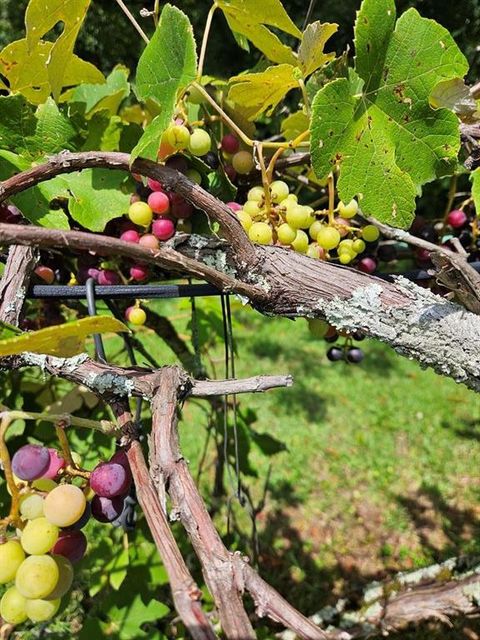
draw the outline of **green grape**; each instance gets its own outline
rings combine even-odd
[[[13,580],[19,566],[21,565],[25,558],[25,553],[19,541],[15,540],[9,540],[0,545],[0,584],[4,584]]]
[[[309,243],[309,238],[307,234],[303,231],[299,229],[296,236],[295,240],[291,243],[292,248],[296,251],[304,254],[307,252]]]
[[[58,486],[57,482],[49,478],[40,478],[33,481],[32,486],[33,488],[43,492],[49,492],[57,486]]]
[[[286,219],[288,224],[292,227],[298,229],[304,229],[309,227],[313,223],[312,214],[312,210],[310,207],[299,205],[297,205],[288,209],[287,208]]]
[[[293,228],[287,223],[282,223],[277,229],[277,236],[280,243],[284,245],[290,245],[295,239],[297,235],[297,230]]]
[[[328,251],[337,247],[340,241],[340,234],[336,228],[328,226],[323,226],[320,230],[317,235],[317,243],[323,248]]]
[[[59,531],[58,527],[51,523],[44,517],[39,517],[28,521],[22,532],[21,539],[21,545],[26,552],[31,555],[41,555],[47,553],[53,546],[58,539]]]
[[[251,217],[248,213],[243,210],[238,210],[237,215],[244,230],[247,231],[249,230],[253,223],[253,221]]]
[[[188,89],[188,95],[187,100],[192,104],[199,105],[204,103],[205,102],[205,98],[201,92],[196,88],[196,87],[192,86]]]
[[[147,227],[151,224],[153,217],[153,213],[151,209],[146,202],[138,201],[131,204],[128,211],[128,216],[131,221],[135,224],[140,226]]]
[[[281,203],[289,194],[289,189],[288,184],[280,180],[278,180],[271,183],[270,188],[271,196],[273,203]]]
[[[146,313],[142,308],[138,307],[133,307],[128,314],[127,320],[132,324],[138,326],[143,326],[145,323],[147,318]]]
[[[353,246],[353,240],[349,239],[345,239],[347,240],[342,240],[339,244],[337,250],[339,254],[343,252],[351,253],[355,253]]]
[[[239,174],[245,175],[251,172],[254,168],[254,162],[253,157],[251,152],[245,151],[240,151],[233,155],[232,160],[232,165],[235,171]]]
[[[324,338],[330,329],[329,323],[324,320],[320,319],[309,318],[308,323],[309,331],[311,335],[317,338]]]
[[[72,460],[77,467],[80,468],[82,467],[82,458],[80,454],[79,454],[75,451],[71,451]]]
[[[356,200],[352,199],[347,205],[341,201],[338,204],[338,212],[341,217],[345,219],[349,219],[354,217],[358,211],[358,204]]]
[[[306,253],[309,257],[317,259],[323,259],[324,257],[324,250],[317,244],[313,243],[309,245]]]
[[[190,136],[188,147],[189,151],[195,156],[204,156],[210,151],[212,142],[210,136],[206,130],[200,129],[194,129]]]
[[[317,238],[318,233],[323,226],[324,226],[320,221],[316,220],[315,220],[309,228],[309,233],[310,237],[314,240],[318,239]]]
[[[168,128],[165,132],[165,138],[168,144],[174,149],[179,150],[183,150],[189,146],[190,137],[190,133],[187,127],[183,125],[173,125]]]
[[[67,527],[79,520],[85,510],[86,502],[85,496],[80,488],[74,485],[68,484],[64,484],[58,486],[47,495],[45,499],[44,508],[45,517],[52,523],[60,527]],[[131,315],[129,319],[131,322]]]
[[[249,239],[253,242],[264,245],[271,244],[273,235],[271,227],[267,223],[263,222],[254,222],[248,231]]]
[[[56,562],[59,572],[59,578],[57,584],[51,593],[46,596],[45,600],[55,600],[63,597],[70,589],[73,582],[74,574],[73,565],[69,559],[61,555],[52,555],[52,557]]]
[[[59,599],[50,600],[40,599],[26,599],[25,610],[28,617],[32,622],[43,622],[52,618],[57,612],[60,606],[61,600]]]
[[[15,585],[19,592],[26,598],[34,599],[47,597],[55,588],[59,578],[59,569],[54,559],[48,555],[33,555],[26,558],[17,570]]]
[[[44,499],[42,495],[31,493],[33,494],[28,494],[22,497],[20,501],[20,513],[23,518],[30,520],[43,516],[43,507]]]
[[[378,228],[373,225],[366,225],[362,230],[362,238],[367,242],[374,242],[379,238],[380,234]]]
[[[362,252],[366,250],[366,245],[364,241],[360,239],[356,239],[353,243],[353,248],[357,254]]]
[[[252,188],[251,188],[248,193],[247,198],[248,201],[252,201],[263,202],[265,198],[265,193],[263,187],[257,186]]]
[[[195,169],[190,169],[185,173],[186,177],[190,179],[193,182],[199,185],[200,185],[202,181],[202,177],[200,173],[200,172]]]
[[[6,623],[15,625],[23,623],[27,619],[26,606],[26,598],[14,587],[10,587],[4,594],[0,602],[0,615]]]
[[[298,199],[296,195],[294,194],[289,194],[281,203],[281,207],[285,209],[287,211],[292,208],[298,204]]]
[[[339,256],[339,260],[341,264],[346,265],[350,263],[353,259],[355,256],[351,253],[344,251]]]
[[[258,201],[254,200],[247,200],[247,201],[243,206],[243,211],[245,211],[248,215],[253,216],[258,215],[260,212],[262,208],[262,204]]]

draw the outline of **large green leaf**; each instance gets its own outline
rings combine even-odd
[[[157,28],[150,42],[145,49],[138,64],[136,79],[136,94],[143,101],[152,100],[158,108],[159,113],[146,129],[145,133],[133,151],[132,160],[139,155],[156,160],[161,135],[168,125],[173,115],[178,93],[195,79],[197,59],[192,27],[186,15],[178,9],[168,4],[163,8]]]
[[[439,82],[464,75],[468,68],[467,62],[448,32],[436,22],[422,18],[414,8],[405,12],[395,24],[395,6],[393,0],[365,0],[358,14],[355,30],[356,59],[354,72],[327,85],[318,92],[313,102],[312,131],[312,163],[318,177],[323,180],[332,169],[339,168],[338,192],[343,201],[358,195],[363,212],[393,225],[407,227],[412,220],[416,196],[421,185],[437,177],[451,173],[455,166],[460,143],[458,121],[453,113],[445,109],[434,110],[429,103],[429,95]]]
[[[84,105],[84,110],[86,117],[91,117],[96,113],[100,111],[107,111],[109,115],[116,115],[121,103],[130,94],[130,85],[128,81],[129,71],[126,67],[119,65],[108,76],[105,84],[90,84],[84,83],[72,90],[68,97],[69,102],[74,103],[79,103]]]

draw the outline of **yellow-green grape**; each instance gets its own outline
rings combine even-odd
[[[238,218],[244,230],[247,231],[249,230],[253,223],[253,221],[251,217],[248,213],[243,210],[239,210],[237,213]]]
[[[153,217],[153,213],[151,209],[147,203],[142,201],[138,201],[131,204],[128,211],[128,216],[131,221],[135,224],[140,226],[147,227],[151,224]]]
[[[292,227],[298,229],[303,229],[307,228],[311,225],[313,221],[312,216],[312,211],[310,207],[299,205],[297,205],[288,209],[287,208],[286,219],[288,224]]]
[[[295,239],[297,235],[297,230],[293,228],[287,223],[282,223],[277,229],[277,236],[280,243],[284,245],[290,245]]]
[[[362,238],[367,242],[375,242],[379,237],[380,233],[378,229],[378,228],[373,225],[366,225],[362,230]]]
[[[173,125],[168,128],[165,133],[165,138],[168,143],[173,148],[177,150],[182,150],[188,147],[190,139],[190,133],[187,127],[183,125]]]
[[[57,612],[60,606],[61,600],[59,599],[50,600],[40,599],[26,599],[25,610],[28,617],[32,622],[43,622],[51,619]]]
[[[22,596],[32,599],[44,598],[54,590],[59,578],[59,572],[58,567],[54,559],[48,555],[33,555],[26,558],[17,570],[15,585]]]
[[[185,173],[186,177],[190,179],[193,182],[199,185],[200,185],[202,181],[202,177],[200,173],[200,172],[195,169],[190,169]]]
[[[49,478],[39,478],[41,479],[34,480],[32,484],[33,488],[43,492],[49,492],[55,488],[59,484],[53,480]]]
[[[265,197],[265,193],[263,188],[259,186],[258,186],[251,188],[248,193],[247,198],[248,201],[252,201],[263,202]]]
[[[58,486],[46,496],[44,506],[45,517],[52,523],[60,527],[66,527],[75,523],[82,515],[85,509],[86,503],[85,495],[79,487],[69,484],[64,484]]]
[[[81,468],[82,464],[82,458],[80,454],[79,454],[75,451],[71,451],[71,456],[74,463],[78,468]]]
[[[44,499],[41,495],[32,493],[21,497],[20,502],[20,513],[23,518],[30,520],[43,516],[43,507]]]
[[[57,584],[52,592],[46,596],[45,600],[55,600],[63,597],[70,589],[73,582],[74,574],[73,566],[69,559],[61,555],[52,555],[52,557],[55,561],[59,570],[59,578]]]
[[[364,241],[360,239],[356,239],[353,243],[353,248],[356,253],[361,253],[366,250],[366,245]]]
[[[352,253],[345,251],[339,255],[339,260],[341,264],[346,265],[350,263],[353,259],[355,257]]]
[[[324,338],[329,331],[330,327],[329,323],[322,319],[318,319],[310,318],[308,321],[308,325],[311,335],[317,338]]]
[[[289,194],[289,189],[288,184],[280,180],[278,180],[271,183],[270,188],[271,196],[273,203],[281,203]]]
[[[59,531],[58,527],[50,522],[44,516],[28,521],[22,532],[21,539],[21,545],[26,552],[31,555],[41,555],[48,552],[53,546],[58,539]]]
[[[254,162],[253,157],[251,152],[245,151],[240,151],[233,155],[232,160],[232,165],[235,171],[239,174],[245,175],[249,173],[253,170],[254,166]]]
[[[138,326],[143,326],[145,323],[147,318],[146,313],[142,308],[138,307],[134,307],[129,311],[127,320],[132,324]]]
[[[262,206],[261,202],[254,200],[247,200],[243,206],[243,210],[251,216],[255,216],[259,214],[262,208]]]
[[[190,136],[188,147],[189,151],[195,156],[204,156],[210,151],[211,147],[211,138],[207,131],[200,129],[194,129]]]
[[[296,251],[304,254],[307,252],[309,243],[309,238],[307,234],[303,231],[299,229],[296,236],[295,240],[291,243],[292,248]]]
[[[317,259],[322,259],[324,256],[324,250],[317,244],[313,244],[313,243],[309,245],[306,253],[309,257]]]
[[[308,232],[309,232],[310,237],[314,240],[318,239],[317,238],[318,233],[323,226],[325,226],[320,222],[321,221],[315,220],[309,228]]]
[[[352,199],[347,205],[341,201],[338,204],[338,212],[342,218],[347,219],[353,218],[357,214],[358,210],[358,204],[356,200]]]
[[[248,231],[249,239],[253,242],[264,245],[271,244],[273,235],[271,227],[267,223],[263,222],[254,222]]]
[[[337,247],[340,241],[340,234],[338,230],[333,227],[327,226],[323,226],[319,231],[317,235],[317,243],[323,248],[328,251]]]
[[[353,240],[351,239],[345,239],[347,240],[342,240],[339,244],[337,250],[339,254],[343,252],[352,253],[356,253],[353,247]]]
[[[201,92],[196,88],[196,87],[192,86],[188,89],[188,95],[187,100],[192,104],[199,105],[204,103],[205,102],[205,98]]]
[[[289,194],[281,203],[281,207],[285,209],[287,211],[292,208],[298,204],[298,197],[294,194]]]
[[[15,625],[23,623],[27,619],[26,606],[26,598],[18,591],[16,587],[10,587],[4,594],[0,602],[0,615],[6,623]]]
[[[0,545],[0,584],[5,584],[13,580],[19,566],[21,565],[25,558],[25,553],[19,541],[15,540],[8,540],[8,541]]]

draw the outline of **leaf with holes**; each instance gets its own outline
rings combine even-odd
[[[430,93],[439,82],[464,76],[469,66],[449,33],[435,21],[422,18],[415,9],[409,9],[396,21],[394,0],[364,0],[358,14],[355,29],[355,70],[346,78],[338,79],[328,84],[317,93],[312,105],[311,146],[313,167],[318,177],[323,179],[335,168],[339,168],[338,193],[343,202],[358,196],[363,213],[399,227],[408,227],[412,220],[416,197],[421,186],[437,177],[448,175],[455,169],[460,144],[458,119],[451,111],[441,108],[434,111],[429,102]]]
[[[327,41],[337,30],[338,24],[322,23],[318,21],[308,25],[303,34],[301,44],[298,53],[298,62],[305,78],[310,75],[328,62],[332,61],[335,57],[335,53],[324,54],[324,48]]]

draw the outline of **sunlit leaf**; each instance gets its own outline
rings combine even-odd
[[[308,25],[303,34],[301,44],[298,53],[298,63],[305,77],[308,76],[331,60],[335,57],[335,53],[324,53],[324,48],[327,41],[337,30],[338,24],[322,23],[318,21]]]
[[[111,115],[116,115],[122,102],[130,94],[130,85],[128,81],[129,72],[126,67],[119,65],[110,73],[104,84],[90,84],[84,83],[72,90],[68,97],[69,102],[76,103],[84,103],[85,113],[87,118],[91,117],[96,113],[100,111],[106,111]]]
[[[292,140],[299,136],[302,133],[309,129],[310,123],[310,118],[304,113],[306,112],[300,110],[291,114],[284,119],[281,124],[281,131],[286,140]]]
[[[469,88],[461,78],[454,78],[440,83],[436,85],[430,95],[430,103],[433,108],[446,108],[451,110],[464,122],[470,123],[477,120],[478,109],[476,101],[470,92]]]

